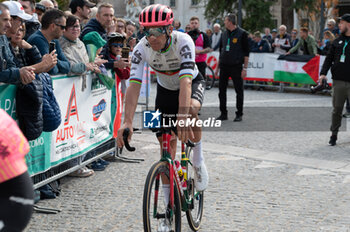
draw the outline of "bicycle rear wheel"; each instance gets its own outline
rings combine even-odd
[[[169,205],[165,205],[164,195],[161,177],[163,175],[169,178],[169,173],[168,162],[160,162],[154,164],[151,168],[146,179],[144,190],[143,201],[143,218],[144,230],[145,232],[158,231],[159,227],[163,227],[164,220],[166,220],[166,224],[170,227],[172,232],[181,232],[181,210],[180,195],[177,187],[174,181],[174,210],[172,214]]]
[[[209,90],[214,86],[215,80],[215,74],[213,70],[210,66],[207,66],[206,69],[206,78],[205,76],[206,84],[206,89]]]
[[[203,213],[204,193],[205,192],[197,192],[195,187],[194,176],[194,170],[191,164],[189,163],[188,162],[187,169],[187,177],[188,175],[187,183],[187,187],[189,194],[189,199],[192,203],[188,206],[188,210],[186,212],[187,220],[191,229],[194,231],[198,231],[200,228],[201,221]],[[186,155],[191,161],[193,156],[193,152],[192,147],[186,147]]]

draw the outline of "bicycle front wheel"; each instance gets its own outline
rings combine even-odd
[[[190,204],[188,205],[188,209],[186,212],[187,220],[191,229],[194,231],[198,231],[200,228],[203,213],[204,193],[205,192],[200,192],[196,191],[195,183],[193,177],[194,179],[194,170],[192,165],[188,163],[187,168],[187,175],[188,177],[187,182],[187,186]],[[193,151],[191,147],[186,147],[186,155],[191,161],[193,157]]]
[[[214,86],[215,80],[215,74],[213,70],[210,66],[207,66],[206,69],[206,78],[205,76],[206,84],[206,89],[209,90]]]
[[[168,231],[181,232],[181,210],[180,195],[177,187],[174,181],[174,210],[172,211],[169,206],[164,199],[170,199],[170,196],[165,196],[163,189],[162,176],[169,179],[169,170],[167,162],[156,162],[151,168],[146,179],[144,190],[143,201],[143,218],[144,230],[145,232],[158,231]]]

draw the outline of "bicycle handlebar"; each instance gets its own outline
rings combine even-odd
[[[123,134],[123,139],[125,147],[128,151],[132,152],[136,150],[136,148],[135,147],[131,147],[128,141],[128,137],[130,133],[130,129],[129,128],[125,128]]]

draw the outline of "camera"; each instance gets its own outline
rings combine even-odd
[[[321,91],[325,89],[330,89],[330,87],[326,80],[324,78],[321,83],[320,81],[317,86],[313,86],[309,89],[312,91],[310,92],[314,94],[315,93]]]

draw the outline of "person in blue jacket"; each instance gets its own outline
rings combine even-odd
[[[70,64],[61,49],[58,39],[62,36],[64,31],[66,27],[66,18],[65,14],[61,11],[56,9],[52,9],[44,13],[42,20],[42,30],[37,31],[28,38],[28,42],[32,45],[36,45],[40,52],[42,56],[49,53],[50,42],[55,42],[55,48],[57,55],[57,63],[48,73],[51,75],[64,74],[68,74],[70,70]]]

